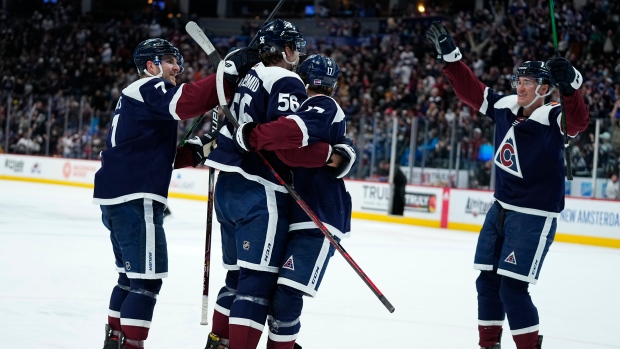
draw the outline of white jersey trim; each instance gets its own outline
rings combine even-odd
[[[543,125],[548,126],[550,125],[549,116],[552,109],[559,106],[559,104],[554,105],[550,105],[548,104],[543,106],[536,109],[528,119],[529,120],[535,121]]]
[[[266,179],[256,175],[251,175],[244,171],[240,168],[235,166],[226,165],[216,162],[212,160],[207,160],[205,163],[206,166],[215,168],[221,171],[228,172],[232,172],[237,173],[245,177],[246,179],[257,182],[270,189],[280,192],[285,193],[289,193],[284,186],[276,184]]]
[[[183,88],[183,83],[177,90],[173,96],[173,97],[170,102],[169,107],[169,112],[173,117],[176,120],[182,120],[176,112],[178,101],[181,97]]]
[[[505,109],[507,108],[511,110],[512,114],[517,115],[520,107],[517,102],[518,96],[519,95],[513,94],[515,95],[510,95],[499,99],[494,105],[495,110],[496,109]],[[485,102],[486,100],[486,95],[485,96]],[[485,92],[486,93],[486,89]]]
[[[483,101],[481,106],[480,107],[479,112],[485,115],[487,115],[486,114],[488,107],[488,101],[487,99],[488,95],[489,87],[486,87],[483,93]]]
[[[140,92],[141,87],[152,79],[154,79],[154,77],[150,77],[148,78],[143,78],[139,79],[128,86],[122,90],[122,94],[126,95],[126,96],[136,100],[140,102],[144,103],[144,100]]]
[[[289,77],[294,78],[298,80],[305,85],[299,76],[295,73],[284,68],[277,66],[272,66],[266,67],[263,63],[259,63],[253,68],[256,72],[257,76],[261,79],[263,84],[263,88],[270,94],[274,84],[281,79],[285,77]]]
[[[160,273],[149,274],[145,274],[130,272],[126,272],[127,277],[130,279],[142,279],[153,280],[166,278],[168,276],[168,272]]]
[[[151,199],[162,203],[167,206],[167,200],[166,198],[156,194],[139,192],[141,193],[134,193],[114,198],[109,199],[93,198],[92,203],[98,205],[112,205],[121,204],[130,201],[138,199]]]
[[[308,130],[303,120],[298,116],[293,114],[294,115],[289,115],[285,117],[288,118],[294,121],[295,121],[299,128],[302,133],[302,145],[299,147],[303,147],[308,145],[309,136],[308,135]]]
[[[529,208],[526,208],[505,203],[501,201],[496,199],[499,204],[505,209],[527,214],[538,216],[555,218],[559,217],[560,213],[552,212]]]

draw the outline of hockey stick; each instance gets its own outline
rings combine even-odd
[[[206,225],[205,248],[203,271],[203,293],[201,308],[201,318],[200,325],[208,325],[208,302],[209,292],[210,270],[211,242],[212,238],[213,216],[214,193],[215,173],[215,169],[211,166],[209,169],[208,192],[207,217]],[[212,111],[212,124],[211,128],[213,132],[218,129],[218,109],[214,108]]]
[[[215,48],[208,38],[196,23],[192,21],[187,23],[185,28],[187,32],[203,50],[208,56],[214,68],[216,69],[221,59]],[[193,133],[198,126],[202,121],[206,114],[206,113],[196,118],[184,136],[178,146],[184,145],[187,140]],[[213,109],[212,114],[217,113],[217,109]],[[217,129],[212,126],[212,131],[215,131]]]
[[[211,167],[209,171],[207,216],[205,240],[205,249],[203,271],[203,287],[201,309],[201,316],[200,325],[208,325],[208,302],[210,274],[210,262],[213,216],[214,183],[215,169]],[[219,55],[210,41],[196,23],[190,21],[186,26],[186,31],[208,55],[215,68],[221,61]],[[196,127],[204,117],[206,113],[196,119],[179,145],[183,145],[187,139],[193,132]],[[218,127],[218,111],[216,107],[212,111],[212,119],[211,130],[216,131]]]
[[[296,202],[337,250],[379,299],[390,313],[394,312],[395,308],[380,291],[349,254],[333,236],[321,221],[294,189],[291,185],[287,184],[278,174],[271,165],[258,150],[256,153],[278,181],[282,185],[283,185]],[[239,128],[239,123],[231,113],[226,103],[223,81],[224,69],[225,62],[221,61],[216,72],[216,85],[218,98],[221,108],[227,119],[235,128]]]
[[[569,145],[568,140],[568,134],[566,118],[564,107],[564,99],[562,94],[560,90],[561,123],[563,129],[564,145],[564,153],[566,164],[566,175],[568,180],[573,180],[571,157]],[[549,0],[551,21],[552,31],[554,46],[555,56],[560,57],[558,48],[558,44],[556,28],[554,12],[554,0]]]
[[[208,303],[210,272],[210,260],[213,217],[214,183],[215,168],[209,167],[208,197],[207,218],[205,245],[205,250],[203,270],[203,294],[201,308],[201,325],[208,325]],[[210,41],[199,26],[195,22],[191,21],[186,24],[186,30],[190,36],[194,39],[207,55],[216,69],[221,61],[219,55]],[[202,120],[205,114],[196,119],[181,141],[180,146],[182,146]],[[211,130],[215,132],[218,128],[218,111],[216,107],[212,111],[212,123]],[[271,21],[285,0],[280,0],[265,22]],[[248,47],[252,46],[258,37],[256,35],[251,41]]]

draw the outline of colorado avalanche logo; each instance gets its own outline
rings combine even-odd
[[[293,257],[292,254],[284,264],[281,268],[293,270],[294,272],[294,264]]]
[[[495,155],[494,161],[497,166],[502,169],[509,173],[518,177],[523,178],[520,167],[518,157],[518,153],[514,133],[514,127],[511,127],[504,138]]]

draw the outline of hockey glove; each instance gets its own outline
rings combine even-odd
[[[253,66],[260,62],[258,51],[256,48],[239,48],[233,50],[225,56],[224,78],[237,87],[239,83]]]
[[[240,125],[234,132],[233,139],[236,149],[242,154],[246,154],[252,150],[253,150],[250,145],[249,138],[251,132],[258,124],[254,122],[247,122],[249,123],[244,123]]]
[[[215,132],[208,133],[201,136],[196,136],[192,138],[187,140],[183,147],[189,148],[192,151],[194,163],[194,167],[204,163],[210,152],[217,147],[217,137],[218,131],[213,131]]]
[[[458,61],[463,57],[459,49],[445,27],[438,21],[434,21],[426,32],[426,36],[429,41],[434,44],[437,52],[437,60],[439,63],[454,62]]]
[[[352,140],[345,137],[345,139],[342,143],[334,145],[332,150],[332,154],[337,154],[343,159],[337,167],[326,166],[329,173],[332,178],[342,178],[348,174],[353,168],[357,163],[356,150]],[[328,162],[328,164],[331,160],[331,156]]]
[[[561,93],[566,96],[570,96],[574,94],[575,90],[581,86],[583,79],[579,71],[575,69],[569,61],[564,58],[557,57],[547,61],[546,65],[550,72],[554,80],[554,82],[558,87]]]

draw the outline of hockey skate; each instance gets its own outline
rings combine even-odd
[[[105,327],[105,334],[106,332],[103,349],[118,349],[119,347],[119,339],[113,331],[109,324],[106,324]]]
[[[170,216],[172,215],[172,214],[169,208],[168,207],[167,205],[164,210],[164,219],[165,219]]]
[[[205,349],[227,349],[227,345],[222,344],[220,337],[212,333],[209,333],[209,335],[207,343]]]

